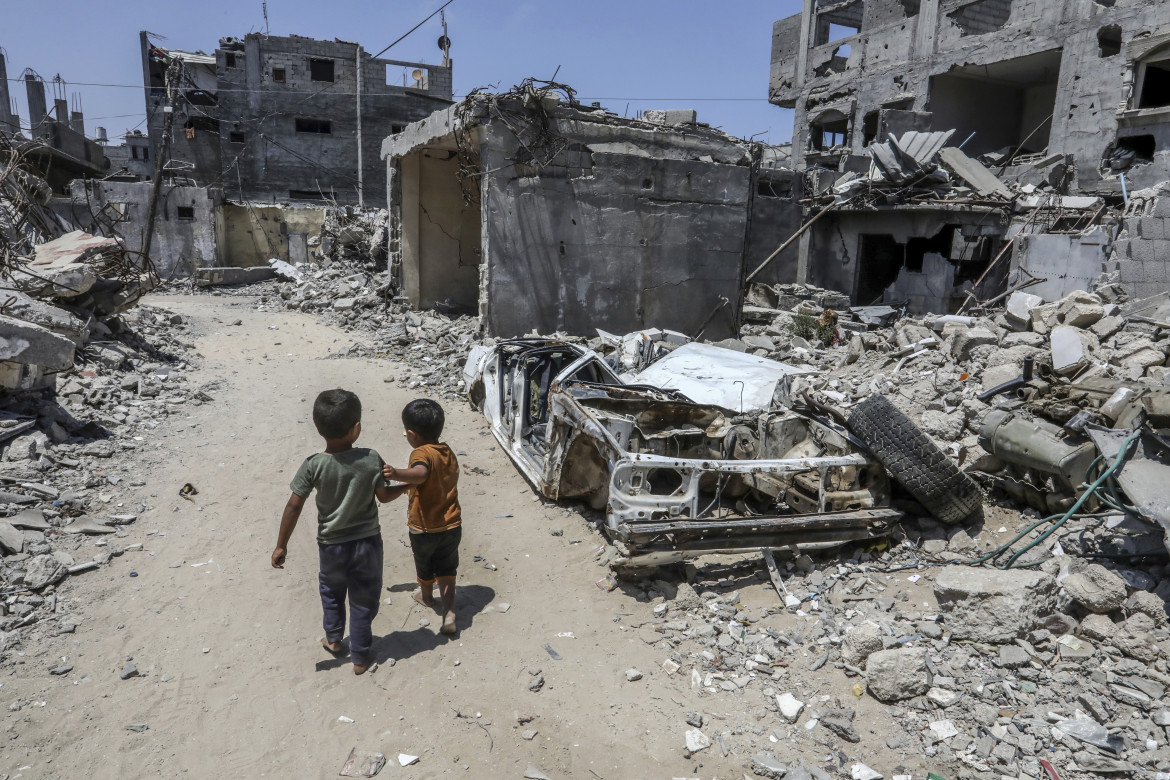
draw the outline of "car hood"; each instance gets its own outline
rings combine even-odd
[[[816,370],[794,366],[728,349],[700,343],[690,343],[679,347],[642,370],[622,377],[627,383],[650,385],[664,389],[677,390],[698,404],[715,406],[740,413],[750,413],[791,406],[791,380],[797,376],[815,374]]]

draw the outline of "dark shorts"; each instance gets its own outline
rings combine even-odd
[[[455,577],[459,561],[458,547],[461,540],[461,526],[446,531],[431,533],[410,533],[409,536],[415,564],[417,578],[422,581],[429,581],[439,577]]]

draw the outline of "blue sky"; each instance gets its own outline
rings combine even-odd
[[[726,4],[700,0],[558,0],[495,2],[484,0],[456,0],[446,9],[457,96],[483,85],[506,89],[526,77],[550,78],[560,66],[557,80],[574,87],[583,101],[597,100],[618,114],[651,108],[696,108],[701,119],[734,135],[781,143],[791,139],[792,112],[767,103],[772,22],[799,12],[802,0],[743,0]],[[163,46],[212,53],[220,37],[264,30],[261,0],[126,0],[102,7],[78,0],[55,0],[49,4],[6,3],[0,41],[7,54],[9,79],[16,78],[31,66],[47,81],[59,72],[70,96],[80,92],[90,135],[97,124],[106,127],[112,140],[143,120],[144,100],[139,88],[81,86],[82,82],[139,86],[143,82],[137,32],[142,28],[166,37]],[[316,38],[357,41],[373,53],[396,39],[440,6],[443,0],[268,0],[269,32],[275,35],[299,34]],[[442,59],[435,42],[442,30],[437,16],[384,55],[388,58],[435,63]],[[23,120],[28,117],[23,84],[9,83]]]

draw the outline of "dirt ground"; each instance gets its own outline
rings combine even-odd
[[[3,680],[0,703],[33,699],[34,705],[5,713],[0,771],[22,778],[237,777],[336,777],[352,747],[386,753],[385,777],[521,777],[530,763],[554,778],[671,777],[690,773],[701,761],[682,757],[683,711],[698,706],[662,685],[655,675],[660,658],[624,625],[634,611],[648,618],[650,606],[594,586],[607,572],[593,562],[599,538],[578,515],[539,501],[499,450],[481,418],[464,405],[447,403],[446,439],[462,456],[461,498],[465,517],[458,604],[460,634],[451,640],[436,633],[439,620],[408,598],[413,576],[402,501],[383,506],[386,600],[374,624],[379,671],[360,677],[320,649],[321,613],[316,587],[315,510],[307,509],[293,538],[285,571],[268,565],[290,479],[302,459],[321,447],[309,415],[317,391],[340,386],[357,391],[364,403],[362,444],[403,465],[409,449],[401,433],[400,410],[414,395],[383,380],[401,370],[393,362],[325,358],[353,339],[307,315],[256,313],[247,298],[164,297],[149,302],[190,317],[202,364],[189,375],[193,386],[220,379],[215,401],[165,423],[145,443],[140,460],[120,485],[140,479],[146,486],[114,488],[115,503],[148,505],[123,543],[145,543],[99,570],[70,579],[60,595],[84,606],[77,630],[31,648]],[[528,691],[530,672],[539,669],[548,682],[538,694]],[[130,656],[142,675],[123,681],[118,674]],[[47,675],[63,659],[76,668],[65,678]],[[192,504],[177,495],[187,481],[200,490]],[[629,684],[623,672],[633,666],[645,671],[645,679]],[[417,765],[399,768],[398,753],[421,756]],[[141,734],[125,729],[134,722],[150,726]],[[526,728],[539,732],[531,742],[520,738]],[[92,539],[74,557],[83,560]],[[536,717],[522,727],[517,716]]]
[[[320,649],[321,613],[316,587],[315,510],[307,509],[293,538],[285,571],[268,565],[290,478],[303,458],[321,447],[309,417],[315,393],[338,385],[358,392],[364,404],[362,445],[376,448],[388,462],[404,464],[408,451],[397,415],[412,393],[384,380],[403,371],[391,361],[326,358],[353,339],[306,314],[255,312],[250,298],[158,297],[150,302],[189,318],[201,364],[189,373],[192,387],[219,379],[214,401],[164,422],[144,443],[139,460],[113,491],[113,504],[148,505],[121,544],[144,543],[99,570],[70,578],[58,591],[83,616],[75,631],[27,647],[0,685],[6,739],[0,742],[0,775],[25,778],[238,777],[336,777],[351,748],[381,751],[390,758],[382,778],[521,778],[531,764],[551,778],[741,778],[749,755],[765,745],[785,757],[785,746],[760,735],[787,728],[761,707],[760,689],[703,697],[691,690],[687,670],[668,678],[648,622],[654,605],[595,585],[609,571],[596,563],[600,538],[578,512],[538,500],[498,448],[481,417],[463,404],[447,403],[446,441],[462,454],[461,496],[465,518],[458,600],[458,637],[440,637],[437,618],[408,598],[413,579],[402,501],[381,508],[386,552],[384,604],[374,624],[378,672],[361,677]],[[796,660],[789,689],[813,702],[837,695],[858,708],[858,727],[868,736],[891,728],[876,701],[849,697],[851,682],[836,672],[814,681]],[[688,709],[703,712],[710,737],[729,730],[726,741],[687,759],[682,748]],[[752,571],[742,584],[745,609],[762,609],[777,597]],[[888,773],[898,762],[894,754],[855,756]],[[121,681],[119,671],[131,657],[142,675]],[[911,596],[930,609],[929,589],[923,581]],[[543,690],[531,693],[528,683],[537,670],[547,679]],[[200,490],[192,503],[177,494],[187,481]],[[70,675],[51,678],[48,668],[72,663]],[[420,756],[418,764],[398,767],[399,753]],[[76,559],[92,554],[93,539],[86,540]],[[629,668],[642,670],[644,679],[626,682]],[[127,731],[127,724],[147,724],[145,732]],[[783,614],[778,621],[814,620]]]

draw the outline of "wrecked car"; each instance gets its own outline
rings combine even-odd
[[[674,351],[676,388],[638,382],[639,374],[621,376],[598,354],[580,345],[542,338],[518,338],[472,349],[463,374],[471,402],[484,413],[499,444],[535,489],[549,499],[580,499],[606,512],[607,532],[622,553],[617,566],[658,565],[711,553],[740,552],[797,546],[806,549],[883,537],[891,531],[902,513],[890,507],[890,481],[885,470],[841,424],[813,410],[777,404],[787,390],[782,364],[707,345],[691,344]],[[755,361],[758,372],[771,372],[770,397],[755,403],[745,395],[762,383],[744,380],[745,362]],[[698,403],[692,395],[722,399],[723,403]]]

